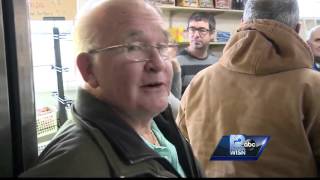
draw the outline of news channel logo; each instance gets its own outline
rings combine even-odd
[[[270,138],[270,136],[248,136],[240,134],[236,135],[223,136],[211,157],[210,160],[258,160],[258,159],[262,153],[268,142]]]

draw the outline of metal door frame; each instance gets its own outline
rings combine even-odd
[[[0,162],[0,177],[7,177],[13,174],[12,165],[13,165],[12,160],[12,153],[11,132],[11,127],[9,107],[8,83],[7,78],[7,73],[5,45],[4,29],[3,20],[3,16],[2,3],[0,3],[0,153],[1,151],[0,157],[1,161]]]
[[[31,38],[29,21],[28,0],[1,0],[2,13],[0,16],[3,16],[3,30],[2,37],[0,31],[0,38],[5,38],[0,45],[5,47],[0,49],[0,66],[4,71],[0,71],[0,75],[4,77],[4,87],[1,86],[0,96],[5,98],[4,105],[2,100],[0,106],[6,107],[5,111],[1,116],[0,126],[3,122],[6,128],[4,131],[6,140],[4,143],[6,143],[5,148],[3,151],[7,153],[7,157],[4,156],[1,151],[0,159],[5,159],[4,165],[6,170],[2,176],[6,177],[17,176],[23,171],[33,165],[37,157],[37,144],[36,125],[35,104],[32,60],[31,49]],[[6,45],[2,45],[4,41]],[[5,120],[1,120],[3,116]]]

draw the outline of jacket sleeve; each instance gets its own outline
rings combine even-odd
[[[305,118],[303,124],[311,147],[317,165],[318,175],[319,177],[320,175],[320,102],[317,97],[320,97],[320,92],[319,85],[320,87],[319,79],[317,79],[316,83],[313,87],[306,89],[308,90],[305,94],[305,99],[306,97],[305,103],[303,106],[306,111],[304,113]]]
[[[172,94],[177,98],[180,99],[181,97],[182,82],[181,75],[181,71],[177,72],[174,72],[173,77],[171,89]]]
[[[170,93],[168,100],[171,107],[172,112],[174,120],[177,116],[178,111],[180,104],[180,100],[173,95],[173,93]]]
[[[63,127],[61,127],[60,132],[50,143],[44,150],[41,154],[38,161],[37,165],[29,169],[21,174],[20,177],[111,177],[111,170],[109,165],[106,161],[103,154],[100,149],[90,137],[80,129],[72,124],[66,124],[72,121],[67,121]]]
[[[95,152],[89,151],[85,152],[75,151],[67,151],[69,152],[58,153],[58,152],[51,155],[47,158],[40,162],[34,167],[26,171],[19,176],[22,177],[111,177],[111,174],[109,168],[105,163],[103,158],[97,159],[99,158],[87,158],[89,153],[90,154]],[[105,168],[99,168],[103,166]]]
[[[318,175],[320,175],[320,138],[319,134],[320,130],[320,117],[318,117],[310,129],[310,131],[309,138],[313,153],[316,160],[317,168],[318,171]]]

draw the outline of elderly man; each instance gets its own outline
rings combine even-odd
[[[314,26],[310,31],[307,38],[307,42],[311,49],[314,57],[314,64],[313,69],[320,71],[320,26]]]
[[[210,177],[314,177],[318,175],[320,156],[320,74],[312,70],[312,55],[308,46],[298,34],[299,28],[299,15],[298,4],[296,0],[248,0],[244,11],[243,22],[237,32],[229,41],[220,60],[215,64],[199,73],[192,81],[182,99],[177,121],[184,135],[188,138],[196,156],[204,167],[206,175]],[[266,148],[261,152],[261,144]],[[233,137],[240,137],[232,141]]]
[[[66,122],[52,141],[41,154],[37,165],[21,175],[27,177],[37,176],[56,177],[200,177],[200,172],[197,166],[190,147],[179,132],[170,112],[167,108],[172,76],[172,66],[168,54],[169,46],[167,32],[164,31],[163,22],[159,13],[153,7],[141,0],[110,0],[103,1],[82,15],[77,23],[75,37],[78,48],[77,65],[85,82],[84,86],[79,89],[77,98],[72,108],[73,119]],[[158,114],[163,111],[162,115]]]

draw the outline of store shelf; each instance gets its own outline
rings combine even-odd
[[[215,14],[229,13],[242,14],[243,12],[243,10],[225,9],[206,8],[202,8],[188,7],[182,7],[176,6],[162,5],[158,7],[164,11],[177,12],[187,12],[202,11],[211,12]]]
[[[244,12],[243,10],[227,9],[206,8],[187,7],[184,7],[169,5],[158,5],[159,8],[164,12],[166,12],[163,14],[167,14],[168,12],[169,20],[169,27],[172,27],[173,23],[172,21],[174,16],[179,13],[183,12],[188,13],[197,12],[195,11],[202,12],[211,12],[211,13],[216,15],[223,14],[227,14],[239,16],[239,20],[241,19],[240,16],[242,16],[243,12]]]
[[[211,42],[210,45],[226,45],[227,42]]]
[[[227,42],[210,42],[210,45],[217,46],[222,46],[226,45]],[[177,44],[182,45],[187,45],[190,43],[188,42],[180,42]]]

